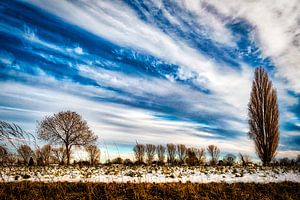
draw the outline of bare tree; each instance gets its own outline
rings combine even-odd
[[[249,155],[239,153],[239,157],[242,165],[245,166],[246,166],[251,163],[251,160]]]
[[[17,151],[18,151],[19,157],[20,155],[26,165],[27,164],[29,163],[29,159],[34,156],[34,152],[33,151],[28,145],[22,144]]]
[[[148,165],[152,164],[152,161],[153,163],[156,148],[155,145],[151,144],[146,144],[146,149],[147,161]]]
[[[156,149],[157,149],[158,162],[161,164],[163,164],[165,159],[165,155],[166,149],[163,145],[158,145]]]
[[[38,148],[35,153],[36,158],[38,165],[49,165],[52,151],[52,149],[51,145],[47,144],[42,147],[43,148]]]
[[[56,162],[60,164],[61,165],[63,165],[65,163],[67,156],[67,154],[65,149],[62,145],[61,147],[55,148],[52,149],[53,154],[53,158],[55,161]]]
[[[99,163],[100,159],[100,155],[101,153],[99,148],[95,145],[90,145],[85,148],[88,153],[90,162],[91,165],[95,165],[95,164]]]
[[[57,144],[64,145],[66,151],[67,159],[67,164],[70,164],[71,148],[74,146],[86,146],[93,143],[97,140],[97,136],[91,131],[85,120],[83,120],[81,116],[75,112],[67,111],[65,112],[60,112],[51,116],[45,117],[42,121],[38,123],[38,134],[39,138],[43,139],[52,143]]]
[[[186,156],[187,152],[187,149],[185,145],[183,144],[178,144],[177,147],[177,155],[180,163],[183,164],[187,155]]]
[[[277,98],[277,93],[275,88],[273,88],[272,83],[269,79],[267,72],[261,67],[255,70],[255,76],[252,85],[252,89],[248,106],[249,126],[250,127],[249,134],[250,138],[254,141],[256,152],[259,158],[260,158],[264,165],[269,165],[276,153],[278,145],[279,137],[279,116]]]
[[[214,145],[209,145],[207,149],[208,153],[210,154],[211,158],[210,164],[212,165],[216,165],[219,158],[220,149],[216,146]]]
[[[188,148],[187,150],[187,154],[186,163],[191,166],[194,166],[198,164],[198,159],[196,155],[198,150],[199,149],[193,148]]]
[[[176,145],[174,144],[169,143],[168,145],[167,143],[167,149],[168,163],[173,164],[174,164],[175,160],[176,150]]]
[[[201,149],[198,149],[196,153],[196,157],[198,158],[198,162],[201,164],[204,164],[205,162],[206,157],[205,154],[205,149],[203,148],[199,148]]]
[[[145,149],[145,145],[141,144],[139,144],[137,143],[134,147],[133,149],[137,163],[142,164],[144,161]]]

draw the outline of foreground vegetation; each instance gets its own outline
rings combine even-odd
[[[258,184],[252,183],[235,183],[231,184],[221,183],[199,184],[191,183],[162,183],[158,184],[152,183],[141,183],[137,184],[131,183],[69,183],[71,182],[55,183],[29,182],[20,182],[16,183],[0,183],[0,199],[20,199],[24,200],[33,198],[36,199],[277,199],[300,199],[300,183],[285,182],[279,183]]]

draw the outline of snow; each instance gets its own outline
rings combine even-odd
[[[162,167],[154,166],[138,166],[129,167],[121,165],[113,165],[114,166],[82,167],[83,168],[71,166],[67,167],[63,166],[35,167],[0,167],[0,174],[1,182],[28,181],[57,182],[62,182],[66,181],[71,182],[102,182],[106,183],[113,182],[117,182],[121,183],[130,182],[138,183],[143,182],[157,183],[176,182],[182,182],[184,183],[188,181],[195,183],[224,182],[228,183],[243,182],[268,183],[269,182],[281,182],[285,181],[300,182],[300,175],[299,168],[282,168],[244,167],[205,167],[201,166],[195,167],[189,167],[185,166],[181,167],[174,167],[166,166]],[[24,176],[25,174],[30,176],[29,178]]]

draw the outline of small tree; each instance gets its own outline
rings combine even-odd
[[[169,143],[168,145],[167,143],[167,149],[168,163],[173,164],[174,164],[175,160],[176,149],[176,145],[174,144]]]
[[[187,155],[187,149],[185,145],[183,144],[178,144],[177,147],[177,153],[180,165],[181,164],[183,164]]]
[[[138,142],[134,147],[133,149],[137,163],[140,164],[144,163],[145,147],[146,146],[142,144],[138,144]]]
[[[42,121],[38,123],[38,134],[39,138],[43,139],[50,142],[54,144],[64,145],[66,153],[67,159],[67,164],[70,164],[71,148],[74,146],[86,146],[92,144],[97,140],[97,136],[92,132],[88,126],[86,121],[82,119],[82,117],[75,112],[67,111],[65,112],[60,112],[51,116],[45,117]]]
[[[272,160],[276,154],[279,138],[279,116],[277,98],[277,93],[275,88],[273,88],[272,83],[269,79],[267,72],[262,68],[257,68],[255,71],[255,76],[252,85],[252,89],[248,106],[249,126],[250,128],[249,133],[249,137],[254,141],[256,152],[259,157],[263,163],[263,165],[269,165]]]
[[[157,153],[158,159],[159,164],[163,164],[165,159],[165,155],[166,149],[163,145],[158,145],[156,149],[157,149]]]
[[[207,149],[208,153],[210,154],[211,158],[210,164],[212,165],[216,165],[219,158],[220,150],[217,146],[213,145],[209,145]]]
[[[65,149],[62,145],[61,147],[55,148],[52,149],[53,155],[54,160],[59,164],[62,165],[66,162],[67,154]]]
[[[198,159],[198,161],[200,164],[204,164],[205,162],[206,157],[205,154],[205,149],[203,148],[201,148],[197,150],[196,155]]]
[[[28,164],[30,157],[32,157],[34,154],[33,150],[27,145],[24,144],[20,146],[18,150],[17,150],[19,155],[23,160],[25,164]]]
[[[194,166],[198,164],[198,159],[196,155],[198,150],[199,149],[193,148],[188,148],[187,150],[187,154],[186,163],[191,166]]]
[[[251,162],[250,156],[245,154],[239,153],[239,155],[240,161],[243,166],[246,166],[250,164]]]
[[[52,149],[51,145],[47,144],[42,147],[43,148],[38,148],[35,153],[35,156],[37,160],[37,164],[40,165],[49,165],[52,151]]]
[[[100,160],[100,155],[101,153],[99,148],[95,145],[90,145],[85,148],[89,156],[89,160],[91,165],[93,165],[97,164]]]
[[[151,144],[146,144],[146,149],[147,161],[148,165],[151,165],[154,159],[155,152],[156,148],[155,145]]]
[[[227,154],[223,159],[224,164],[227,165],[231,166],[235,164],[236,156],[232,154]]]

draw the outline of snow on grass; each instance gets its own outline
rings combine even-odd
[[[272,182],[281,182],[285,181],[300,182],[300,175],[299,168],[282,168],[278,167],[274,168],[262,167],[205,167],[201,166],[197,167],[190,167],[184,166],[180,167],[176,166],[172,167],[168,166],[158,167],[160,166],[135,166],[131,167],[120,165],[114,165],[110,166],[86,167],[71,166],[67,167],[63,166],[35,167],[0,167],[0,177],[2,182],[7,182],[22,181],[26,180],[31,181],[54,182],[62,182],[66,181],[71,182],[102,182],[106,183],[113,182],[131,182],[135,183],[146,182],[152,183],[181,182],[185,182],[189,181],[195,183],[226,182],[226,183],[245,182],[265,183]]]

